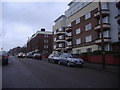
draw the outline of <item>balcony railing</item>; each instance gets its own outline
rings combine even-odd
[[[101,12],[102,13],[102,17],[108,16],[110,12],[109,11],[108,9],[103,9]],[[97,11],[94,15],[94,17],[99,18],[100,18],[100,12],[101,11]]]
[[[64,47],[56,47],[55,51],[56,50],[59,51],[60,50],[64,50],[66,48]]]
[[[103,40],[104,38],[104,43],[108,43],[111,42],[111,38],[105,38],[104,36]],[[102,39],[100,38],[94,41],[96,42],[94,43],[98,44],[102,44]]]
[[[109,30],[110,28],[110,24],[108,23],[103,23],[103,30]],[[101,25],[99,24],[95,26],[95,30],[98,31],[102,30],[101,29]]]
[[[66,27],[66,32],[70,32],[72,29],[70,26],[68,27]]]
[[[71,50],[72,49],[72,45],[68,45],[70,46],[66,46],[65,49],[67,50]]]
[[[114,18],[118,19],[117,20],[118,24],[120,24],[120,14]]]
[[[72,37],[71,36],[67,36],[66,39],[67,41],[72,40]]]

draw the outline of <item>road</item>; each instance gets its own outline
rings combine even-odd
[[[5,88],[118,88],[119,86],[119,81],[118,74],[116,73],[108,72],[92,69],[87,68],[86,69],[85,64],[83,68],[77,67],[69,67],[62,65],[55,64],[47,62],[47,60],[37,60],[29,58],[23,58],[11,57],[9,61],[9,65],[7,65],[2,67],[2,87]]]

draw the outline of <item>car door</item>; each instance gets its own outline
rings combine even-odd
[[[61,62],[64,64],[68,63],[67,62],[67,58],[65,54],[61,55]]]

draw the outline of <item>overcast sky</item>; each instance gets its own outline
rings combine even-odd
[[[10,49],[19,46],[23,47],[22,46],[27,43],[27,41],[28,37],[32,37],[30,36],[35,33],[35,32],[41,28],[45,28],[48,31],[52,31],[52,27],[54,24],[54,20],[58,18],[60,15],[64,14],[64,10],[65,12],[68,8],[67,4],[70,2],[2,2],[2,45],[3,49],[8,51]]]

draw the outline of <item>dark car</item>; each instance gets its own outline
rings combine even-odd
[[[42,59],[42,55],[39,53],[34,53],[33,56],[33,58],[38,59]]]
[[[26,57],[28,58],[32,58],[33,57],[33,53],[27,53]]]
[[[7,66],[9,58],[9,57],[7,53],[3,51],[3,52],[0,53],[0,57],[2,58],[2,65],[5,65],[6,64]]]
[[[21,53],[18,53],[17,57],[20,58],[24,58],[26,56],[25,53],[19,52]]]
[[[83,62],[84,62],[82,59],[78,58],[71,54],[67,53],[64,53],[60,55],[60,62],[59,60],[58,64],[64,64],[68,66],[83,66]]]
[[[48,57],[48,62],[57,63],[58,63],[59,59],[60,61],[59,54],[50,54]]]

